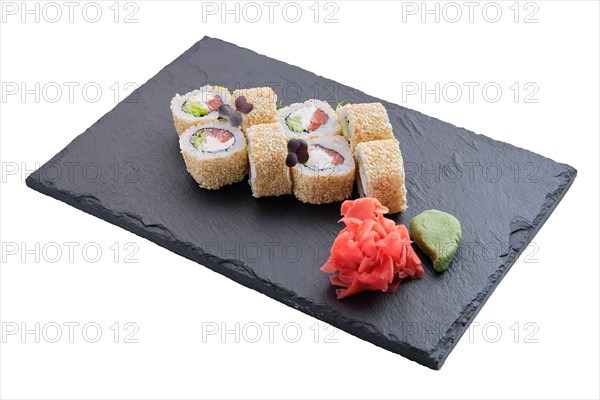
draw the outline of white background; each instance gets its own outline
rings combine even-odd
[[[84,20],[81,2],[69,23],[68,8],[59,1],[63,19],[50,24],[56,13],[39,2],[40,22],[31,14],[23,24],[20,10],[4,14],[1,28],[1,157],[2,161],[1,230],[3,249],[0,297],[3,328],[47,326],[46,336],[36,343],[34,335],[2,335],[0,388],[2,398],[197,398],[201,397],[474,398],[598,398],[599,394],[598,154],[599,142],[599,3],[539,1],[533,5],[516,4],[520,12],[516,23],[513,2],[498,2],[503,14],[497,23],[485,21],[482,1],[469,22],[468,9],[461,1],[462,20],[451,23],[455,11],[439,3],[439,23],[432,14],[421,22],[422,3],[364,2],[337,2],[336,23],[324,23],[324,4],[316,24],[310,2],[301,2],[302,18],[296,24],[284,20],[280,5],[271,24],[262,1],[263,20],[220,23],[221,15],[203,15],[202,2],[137,1],[133,7],[120,4],[117,24],[112,1],[99,3],[103,13],[97,24]],[[441,371],[436,372],[342,332],[334,333],[335,344],[323,338],[332,329],[309,317],[121,229],[25,187],[24,176],[56,153],[114,106],[114,83],[121,87],[120,100],[130,91],[122,89],[129,82],[142,84],[206,34],[299,66],[370,94],[575,166],[579,170],[576,182],[534,240],[535,246],[515,265],[475,320],[479,325],[459,342]],[[465,90],[460,100],[406,94],[409,83],[433,85],[455,82],[497,83],[504,92],[497,103],[484,99],[480,88],[471,103]],[[251,322],[263,327],[259,343],[228,335],[223,344],[218,334],[201,339],[208,326],[235,328],[236,323],[254,338]],[[80,329],[90,321],[103,329],[99,342],[88,344]],[[516,82],[540,89],[527,103],[523,90],[516,99],[509,87]],[[99,262],[86,262],[81,247],[90,244],[103,250]],[[126,322],[137,324],[136,343],[125,343]],[[97,102],[91,88],[87,100],[80,89],[90,82],[103,90]],[[21,98],[21,82],[34,89],[39,81],[39,100],[33,93]],[[295,331],[281,332],[285,323],[302,330],[301,340],[291,344]],[[53,322],[64,326],[59,343],[48,342],[54,337]],[[72,344],[69,340],[66,322],[78,322]],[[22,250],[39,245],[39,262]],[[64,254],[53,263],[52,243],[57,243]],[[70,102],[65,82],[79,83]],[[78,242],[71,263],[65,242]],[[269,344],[266,323],[279,323]],[[125,16],[134,11],[138,23],[124,23]],[[50,89],[57,84],[64,89],[59,100]],[[524,18],[534,11],[537,22],[525,23]],[[114,322],[120,323],[118,343],[114,339]],[[138,251],[129,262],[125,258],[131,249]],[[489,21],[495,17],[493,9],[487,8]],[[315,344],[314,330],[321,332]]]

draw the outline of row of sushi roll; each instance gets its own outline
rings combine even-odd
[[[234,90],[233,94],[221,86],[205,86],[182,96],[177,94],[170,103],[176,130],[180,137],[180,148],[188,171],[202,188],[214,190],[226,185],[242,181],[248,175],[253,197],[277,196],[291,194],[305,203],[321,204],[344,200],[351,197],[355,179],[360,197],[375,197],[394,214],[406,210],[406,189],[402,155],[385,109],[381,103],[347,104],[334,109],[325,101],[311,100],[277,109],[277,96],[271,88],[265,87]]]

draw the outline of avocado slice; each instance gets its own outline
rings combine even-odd
[[[201,117],[207,115],[210,111],[206,108],[202,107],[202,103],[194,101],[186,101],[183,106],[182,109],[183,111],[196,117]]]
[[[343,135],[347,138],[351,137],[350,136],[349,123],[348,117],[346,117],[342,119],[342,127]]]
[[[192,136],[191,141],[192,145],[197,149],[200,149],[203,144],[206,143],[206,137],[203,136],[204,129],[201,129]]]
[[[304,132],[304,128],[302,126],[302,119],[300,115],[294,115],[290,114],[285,120],[288,127],[291,130],[298,133]]]

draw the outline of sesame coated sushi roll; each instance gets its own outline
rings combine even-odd
[[[352,194],[355,176],[355,163],[346,139],[341,136],[332,136],[312,139],[308,140],[308,160],[303,164],[299,163],[291,168],[294,196],[302,202],[314,204],[323,204],[348,199]]]
[[[376,140],[394,139],[394,136],[387,112],[381,103],[366,103],[364,104],[349,104],[339,108],[337,112],[344,136],[349,140],[352,152],[358,143]]]
[[[296,103],[281,109],[277,111],[277,119],[281,125],[285,136],[289,138],[294,138],[311,139],[317,137],[341,135],[341,127],[336,114],[332,107],[328,103],[318,100],[309,100],[303,103]]]
[[[260,124],[267,124],[276,122],[276,111],[277,96],[271,88],[267,87],[259,87],[261,88],[238,89],[233,92],[232,105],[241,96],[245,96],[245,101],[253,105],[252,110],[248,113],[243,115],[242,126],[243,131],[246,132],[246,129],[253,125]]]
[[[248,170],[248,163],[246,141],[244,136],[240,129],[235,127],[224,121],[203,121],[199,125],[188,128],[180,137],[180,148],[188,171],[201,187],[207,189],[218,189],[225,185],[242,181]]]
[[[229,103],[231,99],[231,93],[225,88],[217,86],[210,86],[208,85],[183,95],[176,94],[171,101],[171,109],[176,130],[179,135],[192,126],[204,121],[216,121],[219,117],[218,109],[224,103]]]
[[[249,177],[249,183],[254,197],[278,196],[292,193],[292,183],[289,168],[286,167],[287,147],[287,143],[281,131],[281,126],[277,123],[261,124],[250,126],[246,132],[248,143],[248,156],[250,168]]]
[[[402,212],[406,210],[407,206],[404,169],[402,156],[397,139],[391,139],[389,140],[379,140],[359,143],[356,147],[355,154],[358,169],[357,178],[358,191],[361,197],[372,197],[378,200],[393,213]]]

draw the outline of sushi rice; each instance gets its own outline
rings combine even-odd
[[[180,137],[180,148],[188,171],[201,187],[207,189],[218,189],[226,185],[242,181],[248,170],[248,161],[245,137],[239,128],[234,127],[225,121],[201,121],[199,125],[188,128]]]
[[[291,168],[294,194],[296,198],[305,203],[322,204],[348,199],[352,194],[355,176],[355,162],[346,139],[341,136],[330,136],[307,140],[309,157],[306,163],[297,165]]]
[[[224,103],[229,104],[231,100],[231,95],[227,88],[216,86],[210,86],[208,85],[183,95],[176,94],[171,101],[171,109],[176,130],[179,136],[188,128],[204,121],[216,121],[219,117],[218,108]]]
[[[295,138],[310,139],[318,137],[341,135],[341,127],[336,114],[332,107],[324,101],[314,100],[308,100],[303,103],[295,103],[277,111],[277,119],[281,125],[285,136],[289,138]]]

